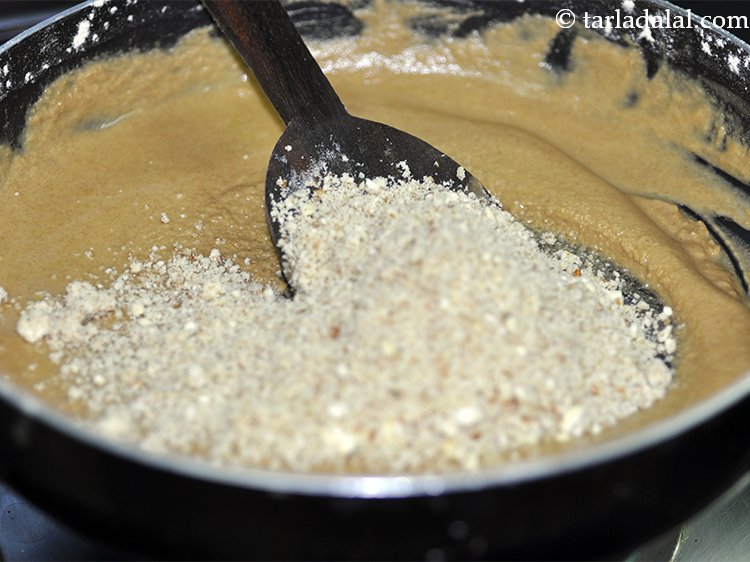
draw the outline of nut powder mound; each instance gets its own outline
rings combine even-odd
[[[146,261],[131,260],[128,269],[107,287],[73,281],[62,298],[47,297],[26,307],[16,329],[28,341],[47,345],[67,385],[69,399],[84,402],[89,415],[83,422],[104,435],[156,452],[195,455],[217,464],[297,471],[368,472],[379,473],[472,470],[518,458],[522,450],[546,441],[561,442],[600,432],[664,397],[672,379],[671,363],[675,350],[671,308],[653,306],[638,296],[625,299],[619,275],[605,275],[586,259],[563,249],[545,249],[555,238],[548,234],[537,237],[497,205],[425,180],[326,176],[314,189],[299,189],[272,210],[282,227],[283,264],[296,294],[290,299],[259,283],[216,249],[204,257],[181,247],[163,258],[157,251]]]

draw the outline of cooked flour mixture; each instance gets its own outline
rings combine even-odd
[[[70,382],[69,397],[84,401],[96,414],[95,429],[159,452],[200,453],[217,462],[298,470],[366,470],[378,472],[471,469],[499,462],[521,448],[545,440],[566,441],[586,433],[596,433],[664,396],[672,374],[658,354],[675,350],[671,324],[658,329],[658,320],[643,299],[625,306],[618,280],[605,281],[568,251],[543,254],[530,232],[498,207],[428,182],[327,178],[312,192],[302,188],[277,207],[295,299],[283,299],[213,251],[208,257],[181,254],[164,261],[131,262],[128,271],[105,289],[81,281],[70,284],[63,299],[32,304],[22,314],[17,331],[31,343],[45,339]],[[668,321],[672,311],[663,309],[658,317]]]
[[[750,311],[742,283],[704,225],[679,209],[722,215],[750,230],[750,201],[706,163],[750,184],[750,152],[697,85],[663,67],[649,80],[640,53],[581,31],[574,43],[569,71],[561,74],[543,63],[558,29],[553,21],[529,16],[463,39],[426,39],[401,24],[411,5],[375,2],[363,16],[363,36],[315,44],[313,50],[351,113],[408,130],[448,153],[467,168],[502,202],[502,209],[415,178],[393,179],[330,177],[292,202],[299,212],[276,208],[285,225],[286,268],[296,295],[289,300],[266,223],[263,199],[266,165],[283,126],[245,69],[223,42],[198,29],[172,48],[93,62],[51,84],[30,114],[22,151],[0,147],[0,284],[9,295],[0,305],[0,372],[92,429],[154,451],[194,455],[217,463],[302,471],[389,472],[474,469],[524,457],[583,447],[639,430],[698,403],[747,373],[750,367]]]

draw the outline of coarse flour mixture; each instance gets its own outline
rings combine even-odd
[[[273,216],[282,224],[281,246],[295,296],[291,300],[258,283],[215,250],[208,257],[182,251],[171,257],[135,262],[107,288],[80,281],[69,284],[64,298],[38,301],[23,312],[17,331],[30,342],[45,340],[69,385],[69,397],[84,401],[95,413],[90,423],[104,434],[160,452],[197,453],[217,463],[302,471],[347,470],[384,472],[475,469],[516,456],[519,450],[546,440],[566,441],[584,434],[597,433],[664,396],[673,374],[665,362],[675,351],[670,309],[655,310],[642,298],[625,299],[618,275],[607,277],[568,250],[541,251],[545,244],[498,206],[425,180],[374,178],[356,182],[350,177],[327,176],[312,187],[299,190],[273,208]]]

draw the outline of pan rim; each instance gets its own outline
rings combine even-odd
[[[16,35],[0,45],[0,55],[9,50],[17,44],[25,40],[39,31],[72,14],[82,11],[98,0],[85,0],[85,1],[70,7],[50,17],[39,22],[31,27]]]
[[[626,435],[582,448],[468,472],[411,474],[319,474],[264,470],[255,468],[217,466],[206,461],[175,455],[161,455],[106,438],[85,427],[14,383],[0,376],[0,407],[8,407],[22,416],[15,422],[26,424],[31,420],[106,454],[156,470],[212,483],[275,493],[348,498],[408,498],[477,491],[492,487],[512,486],[548,479],[602,465],[657,446],[692,430],[750,398],[750,370],[734,382],[705,399],[670,417],[649,424]],[[0,45],[0,55],[41,30],[73,14],[83,11],[98,0],[87,0],[37,24]],[[711,23],[710,29],[750,54],[750,44]],[[664,0],[651,0],[658,4],[687,14],[684,9]],[[33,433],[28,442],[18,447],[33,445]]]
[[[476,491],[492,487],[513,486],[552,478],[606,464],[657,446],[692,430],[750,398],[750,371],[737,381],[697,404],[673,416],[653,423],[626,435],[580,449],[485,468],[472,472],[410,474],[379,474],[299,473],[288,471],[274,471],[248,467],[226,467],[183,456],[149,452],[128,444],[109,439],[92,431],[8,380],[0,379],[0,400],[22,415],[15,423],[27,427],[30,419],[104,453],[154,469],[208,482],[275,493],[350,498],[397,498],[430,496]],[[33,446],[33,432],[25,437],[19,446]]]

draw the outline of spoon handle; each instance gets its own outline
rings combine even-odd
[[[346,114],[346,110],[329,82],[307,48],[279,0],[203,0],[204,5],[248,65],[273,105],[287,125],[293,122],[314,123]]]

